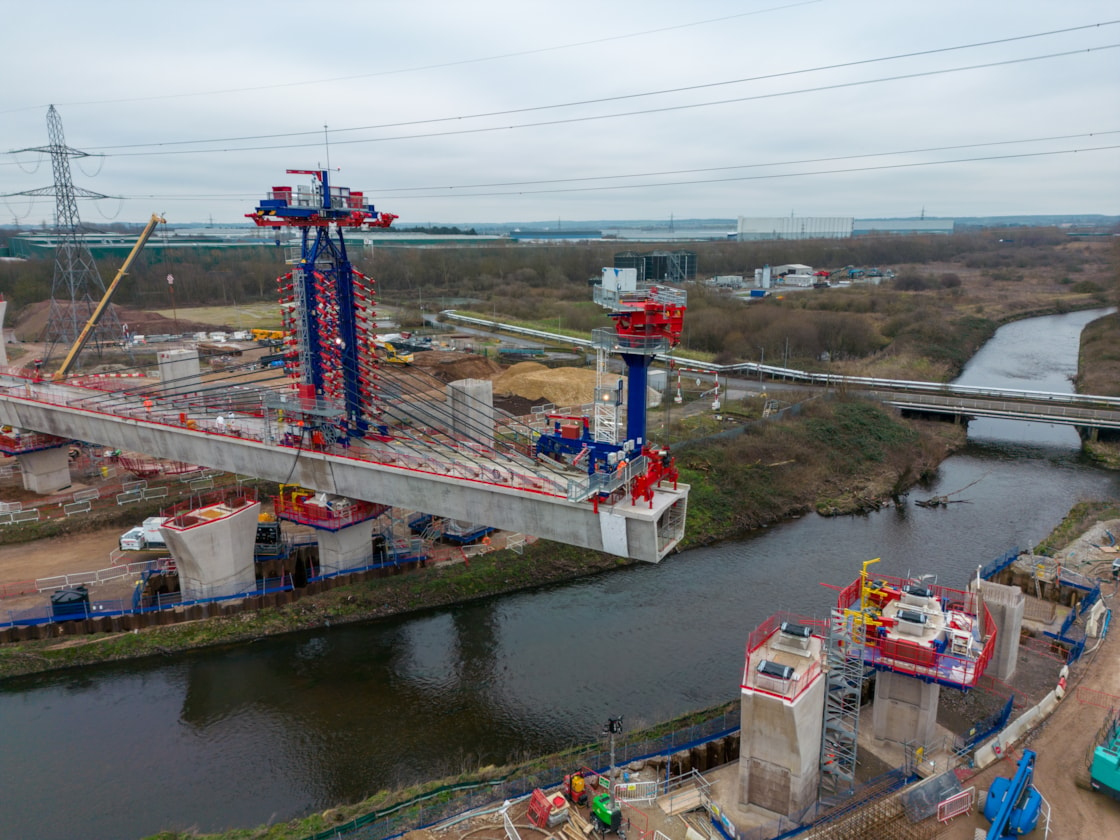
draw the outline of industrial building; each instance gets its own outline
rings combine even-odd
[[[615,255],[613,268],[618,269],[636,269],[638,283],[662,281],[676,283],[695,279],[697,272],[697,254],[692,251],[681,250],[675,251],[657,250],[643,253],[631,251],[621,252]]]
[[[954,219],[857,219],[854,223],[852,236],[929,234],[948,235],[954,234]]]
[[[796,217],[791,215],[787,217],[768,217],[758,218],[738,217],[737,240],[744,241],[819,239],[846,239],[851,237],[855,220],[850,217]]]
[[[820,239],[845,239],[859,236],[932,234],[945,235],[954,233],[954,219],[856,219],[848,217],[791,217],[739,217],[737,235],[738,241],[758,241]]]

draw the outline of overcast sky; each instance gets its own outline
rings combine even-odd
[[[114,198],[78,203],[83,221],[144,221],[157,210],[172,222],[241,220],[270,187],[310,182],[285,170],[331,167],[333,183],[362,191],[407,223],[815,216],[871,217],[1120,212],[1120,7],[1112,0],[737,0],[650,0],[313,2],[212,0],[157,4],[114,0],[7,3],[0,61],[0,152],[47,145],[46,109],[57,105],[69,146],[97,156],[72,161],[73,184]],[[0,194],[16,193],[53,184],[49,155],[0,154]],[[14,196],[0,208],[0,223],[32,226],[54,219],[54,199]]]

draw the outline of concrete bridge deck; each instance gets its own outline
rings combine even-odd
[[[426,441],[415,435],[397,440],[357,440],[313,450],[304,436],[297,436],[295,445],[286,445],[276,418],[265,407],[260,414],[212,414],[185,427],[176,404],[153,407],[145,397],[0,375],[0,424],[77,440],[84,440],[353,498],[413,509],[654,563],[675,548],[683,536],[688,486],[657,487],[651,500],[633,504],[628,496],[598,506],[586,498],[587,475],[469,443]]]

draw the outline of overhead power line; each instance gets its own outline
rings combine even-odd
[[[827,92],[864,86],[979,70],[1071,56],[1120,47],[1119,43],[1096,47],[959,67],[909,73],[864,80],[838,83],[788,91],[758,94],[696,103],[688,103],[606,114],[597,114],[532,122],[378,137],[331,141],[335,145],[351,145],[471,135],[530,128],[540,128],[666,113],[813,93]],[[112,157],[137,157],[223,153],[320,147],[321,129],[315,140],[304,143],[294,143],[210,149],[182,149],[116,153]]]
[[[152,96],[55,103],[68,106],[117,104],[188,98],[202,96],[211,97],[219,95],[254,92],[350,81],[428,71],[496,61],[638,38],[712,24],[815,4],[822,0],[802,0],[795,2],[740,13],[635,32],[552,46],[523,50],[501,54],[343,76],[291,82],[279,82],[255,86]],[[0,111],[0,114],[16,113],[21,111],[42,109],[44,104]]]
[[[728,80],[628,94],[485,112],[331,129],[332,134],[400,128],[496,117],[616,102],[773,80],[820,72],[840,70],[886,62],[1004,44],[1114,25],[1120,21],[1109,21],[1095,24],[972,43],[858,60]],[[285,138],[314,137],[317,143],[323,132],[318,129],[307,131],[135,144],[120,144],[93,148],[99,151],[106,151],[214,143],[234,143]],[[988,67],[1069,55],[1092,50],[1086,49],[961,68],[935,71],[849,83],[841,86],[848,86]],[[792,91],[770,95],[775,96],[792,95],[806,91]],[[701,107],[709,103],[698,104],[678,107]],[[510,127],[503,126],[489,130],[503,130]],[[827,88],[813,88],[808,91],[832,89]],[[413,135],[421,137],[437,135]],[[656,110],[635,113],[650,113]],[[746,100],[736,99],[729,102]]]

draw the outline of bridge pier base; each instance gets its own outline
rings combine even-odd
[[[255,590],[254,548],[260,503],[244,500],[243,504],[223,502],[183,513],[167,521],[160,529],[177,567],[183,600],[224,597]]]
[[[42,495],[50,494],[71,486],[72,482],[69,470],[69,451],[67,446],[59,446],[54,448],[37,450],[16,455],[21,468],[24,489]]]
[[[936,683],[929,683],[908,675],[889,671],[880,671],[876,676],[875,696],[873,711],[874,734],[876,738],[905,744],[912,742],[926,744],[931,742],[936,732],[940,685]]]
[[[372,557],[372,538],[373,520],[369,519],[337,530],[317,530],[320,572],[325,573],[340,571],[362,565]]]

